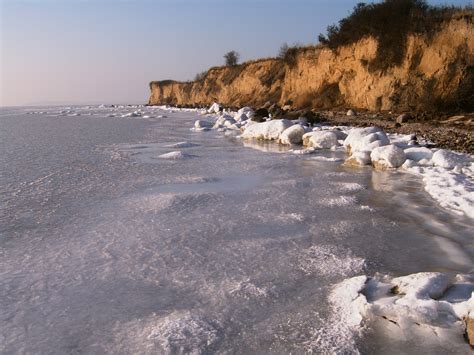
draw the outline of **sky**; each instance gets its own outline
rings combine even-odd
[[[37,105],[46,104],[146,103],[149,95],[148,83],[153,80],[173,79],[178,80],[191,80],[199,72],[223,63],[223,55],[230,50],[239,51],[242,61],[276,55],[282,43],[316,44],[318,34],[347,15],[359,0],[0,0],[0,106]],[[430,4],[472,5],[473,0],[432,0]]]

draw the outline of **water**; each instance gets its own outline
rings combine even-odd
[[[0,271],[0,351],[4,353],[190,353],[287,353],[353,351],[352,341],[361,352],[375,353],[381,344],[390,344],[383,353],[434,351],[427,344],[409,344],[371,334],[354,340],[339,334],[327,301],[329,286],[353,275],[381,273],[399,275],[422,271],[472,272],[474,245],[470,231],[471,221],[443,210],[425,193],[417,177],[401,173],[378,173],[368,169],[352,169],[311,156],[295,156],[275,144],[244,143],[233,135],[212,132],[193,132],[189,129],[198,115],[191,112],[165,112],[147,107],[148,117],[117,117],[137,108],[53,108],[0,110]],[[176,150],[186,152],[190,157],[180,160],[159,159],[160,155]],[[343,152],[321,152],[322,157],[343,158]],[[182,141],[194,143],[190,148],[174,148],[169,146]],[[469,351],[463,347],[449,351]]]

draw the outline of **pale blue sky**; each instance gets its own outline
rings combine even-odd
[[[236,49],[244,60],[275,55],[282,43],[316,43],[318,34],[325,31],[326,27],[347,15],[359,0],[140,0],[0,0],[1,31],[0,74],[1,87],[0,102],[1,106],[46,103],[146,103],[149,94],[148,82],[152,80],[171,79],[183,80],[192,79],[196,73],[223,62],[222,56],[226,51]],[[472,4],[471,0],[451,0],[447,1],[430,1],[431,4]]]

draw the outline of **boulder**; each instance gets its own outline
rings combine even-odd
[[[254,113],[252,120],[258,122],[262,122],[266,120],[264,119],[269,117],[269,113],[267,109],[265,108],[258,108]]]
[[[296,124],[284,130],[280,135],[278,140],[280,144],[285,144],[289,145],[294,144],[301,144],[302,142],[302,138],[305,133],[305,131],[303,127],[299,124]]]
[[[408,113],[405,113],[400,115],[396,118],[396,122],[400,124],[408,122],[414,119],[412,115]]]
[[[387,145],[390,143],[388,138],[384,132],[380,128],[376,127],[368,127],[364,128],[355,128],[350,130],[348,135],[343,144],[349,154],[355,151],[371,151],[375,148],[381,146]]]
[[[303,136],[303,142],[304,146],[309,147],[313,147],[317,149],[330,149],[339,145],[338,141],[337,136],[334,132],[330,131],[315,131],[307,133]]]
[[[406,159],[405,153],[402,149],[395,145],[391,144],[391,145],[382,146],[374,148],[371,153],[370,156],[374,168],[381,170],[397,168],[403,165]]]
[[[255,123],[246,126],[244,131],[241,138],[248,139],[271,140],[276,140],[279,138],[280,134],[293,125],[291,121],[283,119],[281,120],[273,120],[260,123]]]

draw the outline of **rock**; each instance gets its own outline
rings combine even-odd
[[[281,107],[283,108],[280,108],[284,111],[287,111],[291,110],[291,105],[287,104],[285,105]]]
[[[260,123],[254,123],[246,127],[241,137],[245,139],[250,139],[252,138],[262,140],[277,140],[279,137],[285,130],[293,125],[291,121],[283,119],[281,120],[273,120]]]
[[[357,114],[355,110],[350,109],[350,110],[347,111],[346,115],[349,116],[356,116]]]
[[[255,111],[253,117],[250,119],[257,122],[263,122],[266,120],[264,119],[269,117],[269,113],[267,109],[265,108],[260,108]]]
[[[466,159],[463,155],[455,153],[456,152],[440,149],[434,153],[432,157],[432,161],[435,166],[441,167],[447,169],[452,169],[458,166],[462,166],[466,164]]]
[[[405,113],[400,115],[396,118],[396,122],[400,124],[408,122],[414,119],[412,115],[408,113]]]
[[[376,127],[367,127],[365,128],[355,128],[350,130],[348,135],[343,144],[349,154],[351,154],[356,151],[371,151],[375,148],[381,146],[387,145],[390,143],[388,138],[384,132],[380,128]]]
[[[317,149],[329,149],[335,147],[339,145],[338,141],[337,136],[334,132],[330,131],[315,131],[307,133],[303,136],[303,142],[304,146],[309,147],[313,147]]]
[[[281,133],[279,137],[279,143],[284,144],[290,145],[293,144],[301,144],[302,142],[302,138],[305,133],[304,129],[301,125],[297,124],[288,128]]]
[[[392,144],[374,148],[371,153],[370,156],[373,165],[375,169],[381,170],[397,168],[403,165],[406,159],[404,151],[400,148]]]
[[[249,117],[244,113],[237,113],[235,117],[234,116],[235,121],[239,122],[243,122],[249,119]]]
[[[251,118],[254,114],[254,110],[251,108],[247,106],[240,108],[237,112],[238,116],[239,115],[245,114],[248,118]]]
[[[466,333],[465,333],[468,343],[472,346],[474,346],[474,317],[469,315],[465,317],[464,321],[466,329]]]

